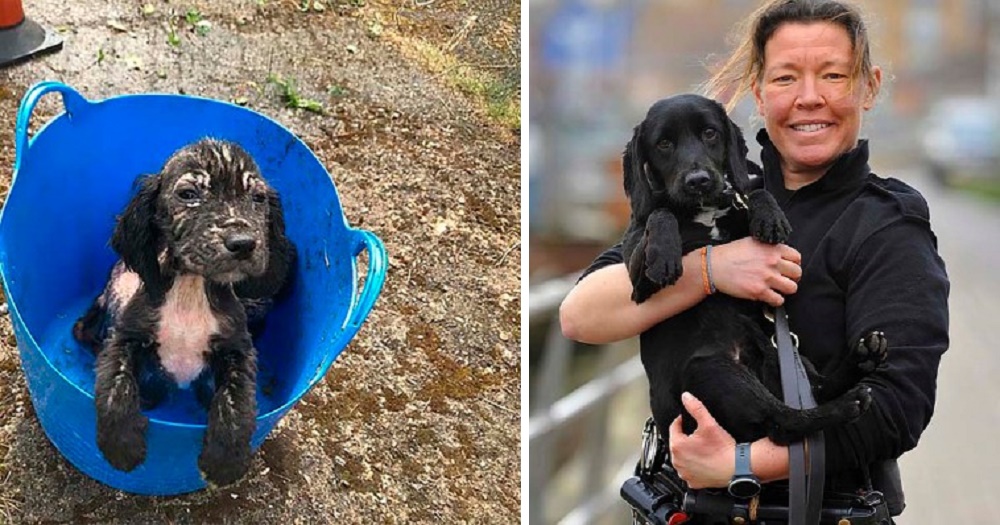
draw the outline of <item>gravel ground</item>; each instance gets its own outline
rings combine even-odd
[[[0,317],[0,523],[511,523],[519,521],[520,457],[520,146],[518,117],[504,108],[519,108],[519,2],[369,2],[354,0],[303,3],[288,0],[163,2],[36,0],[23,3],[29,17],[64,35],[64,50],[0,72],[0,193],[5,195],[12,174],[14,113],[26,88],[40,79],[62,80],[93,100],[135,92],[181,92],[243,103],[281,122],[305,141],[331,172],[350,224],[379,234],[390,253],[390,269],[381,297],[363,329],[335,363],[325,380],[286,416],[257,453],[249,475],[232,487],[168,498],[133,496],[104,486],[78,472],[50,445],[32,411],[8,317]],[[299,98],[322,104],[323,114],[288,108],[274,77],[295,79]],[[34,128],[62,110],[59,97],[46,97],[34,112]],[[204,36],[196,32],[194,11],[210,24]]]

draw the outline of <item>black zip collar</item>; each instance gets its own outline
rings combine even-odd
[[[868,165],[869,151],[867,138],[860,140],[855,148],[839,156],[824,175],[820,179],[797,190],[790,190],[785,188],[780,162],[780,155],[768,135],[766,129],[761,129],[755,138],[762,147],[761,158],[764,174],[765,186],[783,208],[796,195],[828,194],[855,191],[867,180],[870,170]]]

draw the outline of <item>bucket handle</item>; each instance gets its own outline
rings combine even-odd
[[[22,99],[18,110],[15,131],[15,158],[14,169],[15,177],[23,155],[29,145],[28,129],[29,121],[34,108],[42,96],[54,91],[61,93],[66,114],[69,118],[90,104],[79,92],[60,82],[54,81],[42,81],[29,88]]]
[[[370,231],[350,228],[355,244],[352,249],[353,257],[357,257],[366,249],[368,253],[368,268],[363,288],[353,299],[338,338],[339,343],[336,347],[341,348],[354,337],[374,306],[384,283],[387,269],[387,255],[384,245],[380,239]],[[323,377],[336,357],[336,353],[327,353],[311,381],[313,385]]]
[[[385,279],[387,267],[387,255],[384,245],[380,239],[371,232],[364,230],[355,230],[357,243],[354,249],[354,257],[359,256],[366,249],[368,253],[368,268],[363,288],[352,305],[347,317],[348,321],[349,331],[356,332],[369,314],[382,288]]]

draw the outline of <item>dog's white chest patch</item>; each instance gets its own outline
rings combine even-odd
[[[716,223],[717,223],[718,219],[724,216],[729,212],[729,208],[720,209],[718,208],[701,208],[699,212],[694,216],[693,221],[710,228],[710,237],[714,240],[721,240],[721,235]]]
[[[125,270],[123,266],[122,270],[118,270],[117,278],[113,279],[112,291],[118,299],[123,305],[128,303],[133,297],[141,284],[141,280],[137,274],[131,271]]]
[[[182,388],[187,388],[193,380],[197,378],[205,368],[211,337],[218,332],[218,321],[212,311],[205,292],[204,278],[199,276],[181,276],[174,281],[173,285],[166,295],[165,301],[160,310],[160,318],[157,330],[158,353],[163,367]]]

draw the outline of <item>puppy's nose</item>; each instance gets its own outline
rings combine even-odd
[[[224,240],[224,246],[238,258],[246,258],[250,256],[256,245],[256,240],[250,235],[237,233],[228,235]]]
[[[684,178],[684,185],[689,191],[699,193],[707,191],[711,187],[712,181],[711,177],[705,170],[699,170],[687,174]]]

